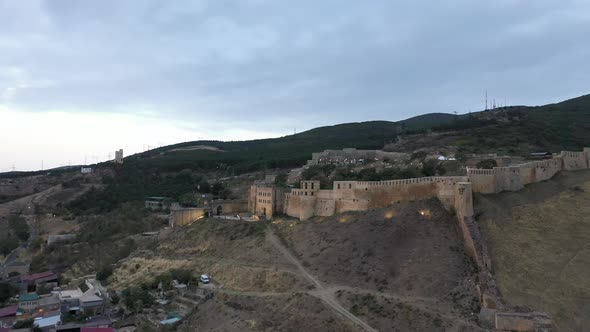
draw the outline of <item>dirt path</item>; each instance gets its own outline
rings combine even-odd
[[[278,237],[274,233],[271,228],[268,228],[266,234],[267,241],[277,248],[285,258],[297,267],[302,276],[303,276],[315,286],[315,290],[309,292],[309,294],[318,298],[335,311],[339,313],[356,325],[367,331],[372,331],[376,332],[377,330],[368,325],[368,324],[351,313],[343,307],[335,300],[333,292],[329,289],[327,289],[321,284],[319,280],[309,273],[303,266],[296,257],[291,254],[287,248],[283,245]]]

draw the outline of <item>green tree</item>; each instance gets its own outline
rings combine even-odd
[[[0,283],[0,304],[5,303],[12,297],[17,294],[17,289],[12,286],[8,283]]]
[[[29,228],[28,224],[27,224],[25,219],[22,216],[12,215],[8,217],[9,226],[12,231],[20,241],[24,242],[27,241],[30,235]]]
[[[104,281],[108,279],[113,273],[113,270],[111,266],[106,266],[96,273],[96,279],[100,281]]]
[[[493,168],[498,166],[497,163],[494,159],[486,159],[481,161],[476,164],[476,167],[482,169],[493,169]]]
[[[0,254],[4,255],[5,256],[7,255],[19,246],[19,240],[15,236],[10,233],[6,235],[6,238],[2,239],[0,239]]]
[[[280,173],[276,176],[275,181],[275,185],[279,187],[286,187],[287,185],[287,181],[288,177],[287,173]]]

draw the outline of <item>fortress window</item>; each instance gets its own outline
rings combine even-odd
[[[353,188],[352,187],[351,183],[350,185],[349,183],[349,189]]]
[[[311,188],[313,191],[314,187],[314,183],[311,183]]]
[[[306,188],[304,189],[308,189],[308,183],[305,183],[304,187]]]
[[[308,196],[308,194],[309,193],[305,192],[305,196]]]
[[[312,196],[314,196],[314,193],[312,192],[309,194]]]
[[[340,189],[340,184],[337,184],[337,189]]]

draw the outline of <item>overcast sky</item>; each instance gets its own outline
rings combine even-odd
[[[323,125],[370,120],[398,120],[429,112],[464,112],[483,109],[485,89],[498,103],[538,105],[590,93],[590,1],[546,0],[443,1],[241,0],[150,1],[146,0],[0,0],[0,171],[37,169],[72,164],[104,160],[118,148],[125,148],[126,155],[153,146],[200,139],[231,140],[281,136]]]

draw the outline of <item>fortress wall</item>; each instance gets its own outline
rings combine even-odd
[[[241,213],[245,212],[247,208],[247,204],[245,201],[241,200],[225,200],[227,201],[217,202],[213,202],[212,207],[213,205],[213,211],[217,211],[217,207],[220,206],[222,207],[222,213],[226,214],[233,213]]]
[[[256,202],[257,190],[257,186],[255,185],[251,185],[248,194],[248,212],[252,214],[255,214],[256,210]]]
[[[537,162],[536,171],[536,182],[548,180],[555,176],[559,172],[562,170],[562,163],[560,159],[551,159]]]
[[[408,179],[385,181],[370,181],[372,182],[361,181],[357,182],[354,191],[354,197],[361,203],[365,203],[368,209],[385,207],[400,201],[410,201],[430,198],[436,196],[436,182],[431,178],[415,178]]]
[[[520,165],[520,180],[523,185],[525,185],[536,182],[536,163],[528,163],[526,164]]]
[[[308,219],[314,215],[316,202],[316,196],[310,196],[294,195],[291,193],[287,193],[289,194],[285,194],[285,201],[289,203],[285,204],[284,213],[292,217],[299,218],[300,220],[304,220]]]
[[[455,203],[455,184],[459,182],[469,182],[469,177],[436,177],[433,178],[436,183],[437,188],[436,195],[439,200],[447,210],[451,210]]]
[[[495,172],[495,186],[496,192],[509,191],[516,191],[521,189],[524,187],[521,180],[520,167],[516,166],[511,166],[509,167],[494,167],[493,171]]]
[[[586,167],[590,169],[590,148],[584,148],[583,150],[584,156],[585,154],[586,163]]]
[[[468,255],[472,257],[476,263],[478,267],[482,267],[482,260],[478,249],[477,238],[473,231],[473,205],[472,184],[468,182],[460,182],[455,185],[455,202],[454,206],[457,218],[463,239],[465,248]]]
[[[270,187],[259,187],[257,190],[255,214],[259,216],[265,215],[271,219],[274,213],[275,213],[274,208],[274,188]]]
[[[562,159],[562,169],[568,171],[579,170],[588,168],[585,152],[579,152],[563,151],[559,154]]]
[[[340,200],[345,199],[354,199],[355,197],[355,190],[357,181],[334,181],[333,185],[334,199]]]
[[[315,203],[313,215],[318,216],[331,216],[335,214],[336,212],[336,201],[333,199],[322,199],[318,198]]]
[[[467,174],[472,184],[472,188],[473,192],[484,193],[496,193],[495,171],[490,169],[477,169],[467,168]]]
[[[171,227],[182,226],[187,225],[200,218],[205,216],[206,212],[204,208],[186,208],[182,209],[175,209],[171,210],[171,216],[170,225]]]
[[[336,202],[334,199],[334,194],[333,190],[319,190],[316,194],[317,196],[314,209],[314,215],[321,216],[330,216],[336,214]]]
[[[473,217],[474,213],[473,209],[473,205],[472,184],[469,182],[459,182],[454,185],[454,194],[455,198],[454,201],[454,206],[457,216],[461,219]]]

